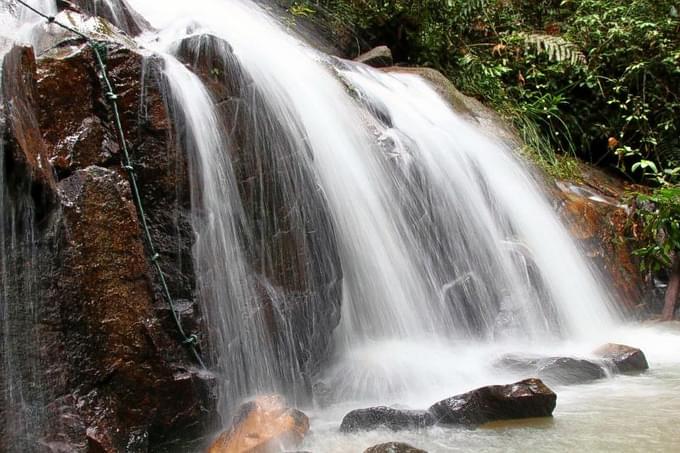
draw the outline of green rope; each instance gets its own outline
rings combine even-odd
[[[182,340],[182,344],[188,346],[197,362],[202,368],[206,368],[204,363],[197,349],[198,337],[194,334],[187,335],[183,327],[165,277],[159,262],[160,255],[156,250],[143,205],[135,170],[126,141],[118,106],[118,97],[108,76],[106,66],[104,61],[107,49],[106,43],[93,40],[84,34],[58,21],[52,16],[47,15],[37,10],[21,0],[16,1],[43,18],[50,24],[54,24],[80,37],[86,41],[92,50],[104,84],[105,95],[111,106],[114,117],[114,125],[117,131],[118,137],[123,154],[122,168],[126,171],[131,187],[135,203],[141,222],[149,252],[151,256],[150,260],[158,274],[163,294],[171,310],[172,316]]]

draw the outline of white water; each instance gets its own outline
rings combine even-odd
[[[160,40],[168,46],[190,33],[209,32],[226,40],[266,100],[270,109],[288,129],[286,138],[313,153],[305,164],[313,169],[330,206],[339,245],[344,276],[342,322],[337,331],[338,358],[328,377],[341,394],[384,396],[398,390],[405,395],[421,384],[412,374],[429,379],[444,378],[431,360],[422,360],[436,343],[444,351],[457,351],[456,343],[478,337],[485,339],[522,332],[521,341],[590,337],[594,342],[614,322],[606,292],[601,289],[530,175],[506,148],[455,114],[424,81],[409,75],[389,75],[363,67],[340,65],[332,68],[333,62],[301,43],[254,6],[237,1],[168,2],[158,9],[153,2],[138,0],[131,4],[161,30]],[[380,105],[393,123],[388,126],[370,117],[343,82],[371,105]],[[494,326],[500,305],[518,328],[508,333]],[[371,351],[389,351],[395,362]],[[540,281],[532,281],[529,274],[538,270]],[[380,385],[384,380],[397,381],[392,387]]]
[[[266,333],[251,270],[244,255],[248,240],[230,158],[232,152],[216,107],[199,78],[169,55],[186,34],[208,32],[225,39],[267,103],[268,112],[280,122],[292,147],[311,151],[296,156],[315,176],[330,209],[343,271],[343,308],[333,360],[318,377],[330,386],[335,405],[312,413],[314,433],[304,446],[315,451],[359,451],[380,440],[406,439],[437,452],[457,447],[499,449],[510,436],[520,451],[527,442],[513,431],[474,432],[436,429],[424,433],[339,435],[336,430],[342,415],[351,409],[372,404],[399,404],[422,409],[438,399],[479,386],[519,378],[490,366],[501,354],[518,351],[585,356],[602,342],[618,340],[617,320],[606,290],[596,279],[546,201],[531,174],[490,131],[482,131],[452,111],[423,80],[411,75],[388,74],[328,58],[303,44],[260,9],[247,2],[234,0],[165,0],[133,0],[129,2],[161,32],[140,37],[140,43],[163,55],[162,70],[174,123],[184,125],[183,146],[191,158],[199,296],[211,328],[212,362],[224,373],[221,395],[225,412],[237,398],[262,391],[285,390],[280,382],[298,377],[297,357],[280,358]],[[653,374],[640,379],[624,377],[590,386],[560,389],[556,427],[562,409],[567,430],[553,429],[553,437],[572,437],[585,429],[577,408],[586,406],[610,421],[627,401],[619,396],[629,391],[642,394],[663,377]],[[676,359],[665,355],[661,345],[677,345],[677,335],[625,334],[620,340],[648,349],[651,364],[669,372],[671,383],[677,380]],[[605,389],[619,389],[610,411],[592,404],[606,402]],[[538,449],[546,427],[528,433]],[[580,437],[584,446],[595,445],[597,432]],[[273,301],[277,300],[277,289],[261,283]],[[286,332],[291,343],[295,341],[293,332]]]

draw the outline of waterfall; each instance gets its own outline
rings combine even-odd
[[[577,339],[597,335],[615,322],[611,303],[547,201],[530,170],[497,138],[454,112],[425,81],[413,75],[391,74],[330,58],[308,47],[256,6],[238,1],[169,2],[162,10],[149,1],[137,0],[130,3],[160,30],[160,38],[168,43],[201,33],[210,33],[228,42],[249,81],[262,93],[268,113],[281,125],[282,138],[296,149],[308,151],[291,157],[313,174],[329,206],[342,268],[342,316],[336,335],[335,365],[327,376],[343,395],[381,395],[380,383],[399,375],[395,367],[408,368],[421,363],[401,360],[406,356],[420,354],[423,348],[447,348],[447,344],[512,340],[542,342],[564,338]],[[392,366],[371,352],[382,349],[401,358]],[[411,374],[393,387],[404,391],[418,382],[408,384]]]
[[[200,80],[170,54],[162,54],[162,72],[168,108],[177,130],[183,131],[178,140],[189,159],[193,221],[196,238],[194,248],[199,300],[211,334],[210,341],[211,362],[222,375],[221,408],[225,413],[234,405],[234,397],[243,397],[258,391],[280,391],[278,383],[285,379],[279,367],[272,342],[267,333],[265,310],[258,302],[255,283],[243,251],[244,216],[230,160],[231,144],[224,134],[212,99]]]
[[[550,342],[600,338],[618,319],[609,297],[552,210],[534,173],[491,131],[456,113],[424,80],[414,75],[384,72],[325,55],[305,44],[261,8],[244,0],[164,0],[128,0],[158,31],[147,30],[137,41],[150,51],[146,64],[160,82],[179,146],[189,162],[197,296],[207,329],[209,365],[219,374],[221,411],[225,417],[240,399],[259,392],[279,391],[300,400],[315,380],[324,380],[338,400],[403,398],[425,387],[476,382],[475,374],[490,375],[477,355],[500,344],[507,348],[536,348]],[[15,368],[15,360],[26,355],[19,348],[14,332],[35,329],[36,321],[32,309],[33,209],[22,196],[10,197],[1,179],[0,210],[6,214],[1,226],[3,394],[7,407],[21,407],[25,399],[21,386],[36,379]],[[27,304],[18,315],[7,302],[6,291],[21,285]],[[115,23],[123,3],[108,0],[91,3],[108,9]],[[238,169],[251,165],[260,186],[244,181]],[[34,19],[24,15],[18,20],[29,43]],[[217,97],[210,82],[232,84],[229,95]],[[19,281],[12,281],[8,268],[28,265]],[[331,321],[323,320],[307,307],[327,307]],[[333,345],[325,344],[320,333],[334,329]],[[37,7],[53,13],[55,2],[35,2]],[[342,295],[341,312],[335,314],[332,298]],[[201,57],[218,66],[200,69]],[[18,420],[25,432],[31,430],[30,420]],[[273,180],[277,190],[264,186]]]

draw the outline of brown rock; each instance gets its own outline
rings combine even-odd
[[[426,451],[414,447],[408,444],[399,442],[390,442],[376,445],[365,450],[364,453],[427,453]]]
[[[241,406],[234,417],[231,428],[220,435],[216,441],[208,448],[208,453],[243,453],[247,452],[258,453],[278,452],[285,448],[293,448],[301,443],[309,429],[309,420],[305,414],[297,410],[286,407],[284,399],[277,395],[260,397]]]
[[[636,229],[629,214],[630,210],[623,201],[628,191],[639,190],[612,177],[598,169],[579,163],[580,181],[557,181],[555,185],[545,185],[552,193],[557,203],[557,208],[573,237],[577,239],[585,254],[598,270],[607,277],[617,296],[616,299],[620,308],[630,313],[637,311],[645,293],[651,292],[640,271],[639,261],[632,253],[636,247],[632,240],[630,228]]]
[[[19,352],[49,366],[32,367],[30,404],[47,411],[37,421],[42,432],[29,434],[41,444],[70,451],[145,451],[162,443],[187,440],[200,435],[215,408],[214,378],[210,373],[199,371],[179,339],[149,263],[127,177],[122,171],[111,110],[105,101],[89,46],[70,41],[43,54],[36,62],[30,49],[16,48],[5,61],[3,73],[3,103],[6,176],[8,204],[22,210],[16,213],[17,251],[27,251],[16,262],[6,302],[14,307],[31,306],[34,332],[21,329],[26,344]],[[194,302],[194,277],[191,265],[192,237],[186,156],[174,149],[173,133],[157,83],[141,68],[153,66],[155,61],[119,44],[110,44],[106,62],[120,99],[120,111],[127,139],[135,153],[141,191],[166,275],[188,325],[202,327]],[[0,399],[0,415],[3,420],[18,420],[17,406]],[[11,423],[1,423],[0,444],[11,438],[28,438],[27,433],[16,433]],[[15,311],[11,326],[22,327],[27,314]],[[28,303],[26,282],[30,282],[30,294],[38,295]],[[8,384],[0,381],[0,390]]]
[[[640,349],[624,345],[610,343],[602,346],[593,352],[594,354],[612,362],[618,371],[623,373],[644,371],[649,368],[648,363],[644,354]]]
[[[556,404],[556,395],[541,380],[533,378],[508,385],[497,385],[484,387],[443,400],[431,406],[429,410],[435,417],[439,423],[445,424],[478,425],[493,421],[524,418],[551,416]]]

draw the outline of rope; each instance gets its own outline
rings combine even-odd
[[[204,363],[197,349],[198,337],[194,334],[187,335],[183,327],[165,277],[159,262],[160,256],[155,247],[144,208],[134,167],[126,141],[118,106],[118,97],[108,76],[103,56],[106,52],[106,43],[95,41],[77,30],[56,20],[54,16],[47,15],[29,5],[24,0],[17,0],[17,2],[36,14],[44,18],[48,24],[54,24],[84,39],[92,49],[96,62],[101,74],[101,78],[104,83],[105,95],[111,106],[114,116],[114,125],[117,130],[118,138],[123,154],[122,168],[126,171],[131,187],[135,204],[142,224],[145,239],[150,255],[150,260],[157,272],[163,294],[171,310],[172,316],[182,340],[182,344],[188,346],[196,361],[202,368],[206,368]]]

